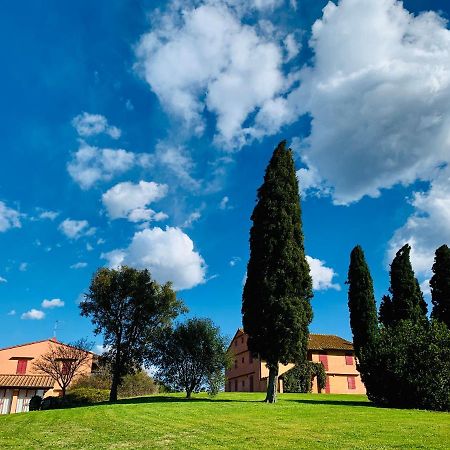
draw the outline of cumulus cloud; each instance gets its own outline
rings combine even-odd
[[[26,312],[21,315],[21,319],[26,320],[41,320],[45,318],[45,314],[43,311],[39,310],[33,308],[33,309],[30,310]]]
[[[0,232],[4,232],[12,228],[21,228],[21,221],[20,221],[22,214],[12,208],[8,207],[4,202],[0,201]]]
[[[78,134],[83,137],[88,137],[97,135],[103,133],[107,134],[114,139],[118,139],[121,135],[121,130],[114,126],[109,125],[107,119],[103,115],[97,114],[92,114],[84,112],[82,114],[78,115],[72,120],[72,124],[75,128]]]
[[[3,277],[0,276],[0,283],[7,283],[7,279]]]
[[[40,212],[39,216],[39,219],[47,219],[52,221],[56,219],[58,217],[59,213],[54,211],[48,210],[49,211],[44,211]]]
[[[219,209],[224,210],[228,209],[232,209],[232,207],[229,203],[229,198],[228,196],[224,196],[221,200],[219,204]]]
[[[67,165],[67,169],[73,180],[79,184],[82,189],[90,189],[97,181],[106,181],[111,180],[114,176],[119,175],[129,170],[135,166],[148,167],[150,163],[150,156],[147,154],[138,154],[121,149],[100,148],[88,145],[85,141],[80,141],[80,145],[77,151],[72,155],[72,159]]]
[[[63,307],[65,303],[61,299],[57,298],[49,300],[48,299],[44,299],[41,304],[41,307],[45,309],[50,309]]]
[[[148,208],[148,205],[166,196],[168,189],[168,185],[152,182],[141,181],[136,184],[129,182],[120,183],[114,186],[102,195],[102,201],[107,210],[108,214],[111,219],[125,218],[132,222],[148,221],[153,220],[162,220],[168,217],[163,213],[155,213],[152,209]]]
[[[435,250],[443,244],[450,244],[450,167],[446,167],[439,170],[428,191],[424,192],[415,192],[412,197],[411,203],[415,210],[403,226],[396,231],[389,243],[388,258],[390,263],[395,255],[396,251],[406,243],[411,244],[411,259],[414,269],[419,276],[426,276],[431,274],[431,268],[433,263]]]
[[[206,266],[205,262],[200,254],[194,250],[194,244],[190,237],[179,228],[169,227],[163,229],[156,227],[142,230],[135,233],[128,248],[122,249],[117,249],[102,255],[108,262],[111,267],[126,265],[139,268],[147,268],[158,282],[163,283],[172,280],[175,290],[188,289],[205,282]]]
[[[315,186],[321,186],[317,174],[333,189],[333,199],[336,204],[348,204],[366,196],[378,197],[383,188],[389,188],[399,183],[407,185],[419,179],[428,181],[436,167],[450,160],[450,32],[444,19],[434,12],[424,12],[416,16],[409,13],[398,0],[341,0],[338,5],[331,2],[323,9],[323,17],[313,25],[310,45],[315,54],[313,65],[303,68],[299,74],[300,86],[288,95],[275,100],[278,111],[273,122],[273,132],[278,131],[282,125],[293,122],[302,114],[309,113],[312,118],[310,135],[302,141],[302,160],[315,177]]]
[[[89,227],[89,224],[87,220],[74,220],[67,218],[58,226],[59,230],[66,236],[71,239],[77,239],[83,236],[91,236],[95,233],[96,229],[95,227]]]
[[[310,270],[311,275],[313,282],[313,290],[325,290],[329,289],[342,290],[339,284],[333,282],[333,278],[337,275],[332,268],[325,266],[325,262],[307,255],[306,257]]]
[[[282,70],[283,58],[283,43],[264,34],[257,27],[243,24],[240,15],[248,10],[244,2],[208,0],[204,2],[180,3],[172,2],[171,6],[150,31],[142,36],[136,48],[137,63],[135,67],[158,97],[163,107],[171,114],[180,119],[188,128],[201,135],[206,127],[202,112],[206,109],[216,117],[216,142],[228,148],[239,147],[245,143],[250,131],[243,126],[250,115],[287,89],[289,83]],[[251,9],[266,9],[276,7],[280,2],[275,0],[256,0],[247,3]]]

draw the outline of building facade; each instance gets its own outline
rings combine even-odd
[[[40,356],[46,353],[55,345],[66,345],[53,338],[0,349],[0,414],[5,414],[28,411],[30,399],[35,395],[39,395],[42,397],[61,395],[61,387],[50,376],[41,374],[36,371],[33,366],[33,361],[37,360]],[[81,368],[78,376],[91,373],[95,362],[95,355],[88,351],[89,357],[85,365]],[[64,364],[64,360],[60,363]]]
[[[319,393],[354,394],[365,394],[366,390],[356,367],[353,344],[346,340],[334,335],[310,334],[308,346],[308,360],[315,362],[321,362],[324,366],[326,374],[326,387],[322,392],[318,388],[316,379],[313,380],[312,392]],[[233,354],[232,367],[226,371],[226,380],[225,391],[230,392],[266,392],[269,372],[265,363],[256,355],[252,355],[247,346],[247,336],[242,329],[238,329],[229,347],[229,351]],[[283,392],[283,375],[292,368],[295,364],[279,364],[278,392]]]

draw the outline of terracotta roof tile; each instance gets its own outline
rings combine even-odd
[[[346,340],[340,337],[335,335],[317,334],[309,334],[308,350],[344,350],[353,351],[353,346],[352,342]]]
[[[43,375],[0,375],[0,387],[4,388],[7,387],[12,388],[16,387],[33,388],[52,388],[55,383],[53,379],[49,376]]]

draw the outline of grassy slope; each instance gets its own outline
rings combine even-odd
[[[0,448],[73,448],[100,449],[123,448],[225,448],[233,449],[256,448],[411,448],[449,448],[450,426],[450,414],[411,410],[383,409],[372,407],[363,396],[296,394],[283,394],[276,405],[262,404],[263,394],[240,394],[226,393],[211,401],[202,393],[189,402],[177,395],[148,397],[124,400],[114,405],[101,405],[72,409],[24,413],[0,417]]]

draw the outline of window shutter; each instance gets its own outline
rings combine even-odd
[[[26,374],[27,364],[27,360],[25,359],[19,359],[17,363],[17,367],[16,374],[22,375]]]
[[[356,389],[355,376],[348,376],[347,379],[348,384],[348,388],[349,390],[353,390]]]
[[[346,354],[345,357],[346,365],[353,365],[353,355],[351,354]]]
[[[326,354],[320,354],[319,357],[319,361],[323,364],[325,371],[328,371],[328,359]]]

